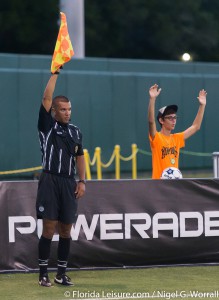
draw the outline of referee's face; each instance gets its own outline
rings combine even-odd
[[[55,105],[54,110],[54,118],[61,123],[67,124],[70,120],[71,114],[71,103],[69,102],[64,102],[60,101]]]

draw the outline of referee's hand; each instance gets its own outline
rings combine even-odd
[[[85,185],[83,182],[78,182],[76,188],[75,192],[76,198],[77,199],[82,198],[85,193],[85,188],[86,190]]]

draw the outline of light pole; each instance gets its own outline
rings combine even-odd
[[[85,56],[85,33],[84,26],[85,28],[84,21],[84,0],[60,0],[60,11],[65,13],[67,19],[68,29],[70,37],[74,50],[75,54],[74,57],[79,58],[84,58]]]

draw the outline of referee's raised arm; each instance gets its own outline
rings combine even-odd
[[[48,82],[44,91],[42,102],[43,105],[48,113],[51,108],[52,104],[53,94],[55,89],[56,83],[59,73],[59,71],[58,71],[54,74],[52,74]]]

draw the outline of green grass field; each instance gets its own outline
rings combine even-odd
[[[219,299],[219,266],[180,266],[178,267],[166,267],[154,268],[132,269],[101,270],[83,271],[74,271],[67,273],[74,281],[75,287],[68,287],[56,285],[50,288],[40,287],[38,284],[38,274],[34,273],[20,274],[0,274],[0,299],[5,300],[44,300],[87,299],[93,300],[98,298],[105,299],[119,299],[119,297],[130,299],[136,299],[141,297],[141,299],[193,299]],[[50,279],[53,279],[55,273],[50,273]]]

